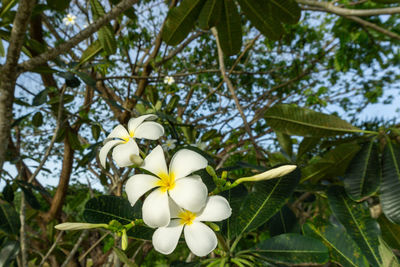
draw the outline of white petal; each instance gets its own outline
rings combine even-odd
[[[164,133],[164,129],[163,126],[156,122],[144,122],[135,129],[134,136],[136,138],[140,138],[152,140],[156,140],[160,138]]]
[[[145,174],[138,174],[131,177],[130,177],[126,184],[126,185],[125,189],[128,197],[128,199],[132,206],[133,206],[140,197],[148,191],[153,188],[157,187],[157,183],[160,179],[154,176]]]
[[[216,248],[217,244],[217,238],[215,234],[209,227],[204,224],[200,222],[194,222],[190,225],[185,225],[184,232],[185,240],[190,250],[196,255],[200,257],[206,256]]]
[[[157,116],[153,114],[147,114],[149,115],[144,115],[137,118],[131,118],[128,123],[128,127],[129,133],[135,133],[136,129],[143,121],[147,119],[152,120],[157,118]]]
[[[100,162],[101,164],[105,169],[106,165],[106,159],[109,152],[113,147],[119,144],[123,143],[123,141],[117,140],[111,140],[104,144],[104,146],[100,149],[99,156]]]
[[[149,195],[145,200],[142,207],[142,216],[145,223],[150,227],[154,228],[167,226],[169,224],[170,220],[169,204],[167,192],[163,192],[161,189],[157,189],[152,192]]]
[[[131,156],[135,155],[139,155],[139,149],[136,143],[133,139],[130,139],[127,143],[116,146],[113,151],[112,156],[114,160],[119,167],[126,167],[132,165],[133,163],[131,159]]]
[[[206,185],[202,182],[196,179],[188,177],[190,178],[182,178],[176,181],[173,189],[169,190],[169,194],[172,199],[181,207],[185,209],[193,212],[197,212],[201,210],[205,206],[207,198],[208,191]]]
[[[195,219],[195,221],[221,221],[226,219],[230,217],[232,212],[231,208],[228,201],[223,197],[219,196],[212,196],[207,199],[207,200],[206,204],[204,208]]]
[[[179,220],[171,220],[170,224],[166,227],[162,227],[157,229],[154,233],[152,239],[152,243],[156,251],[167,255],[173,252],[177,245],[182,232],[183,227],[184,226],[179,223]]]
[[[188,149],[182,149],[175,154],[171,160],[170,167],[170,174],[172,171],[175,175],[175,179],[177,179],[188,176],[190,174],[198,170],[205,168],[207,165],[207,160],[202,156],[200,154]]]
[[[107,137],[107,139],[112,138],[117,138],[124,139],[126,140],[130,138],[130,136],[128,132],[123,125],[119,125],[115,127]]]
[[[165,159],[164,153],[162,148],[159,144],[158,146],[154,148],[152,152],[144,159],[144,164],[140,167],[158,176],[162,173],[164,174],[168,174],[168,171]]]
[[[181,212],[185,211],[177,205],[173,200],[172,198],[169,198],[170,217],[171,218],[179,218],[178,216]]]

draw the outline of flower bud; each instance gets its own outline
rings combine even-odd
[[[106,224],[100,224],[82,223],[70,223],[66,222],[68,223],[62,223],[55,226],[56,229],[61,230],[79,230],[88,229],[99,228],[103,227],[104,228],[108,228],[108,225]]]
[[[235,181],[235,185],[243,182],[254,182],[267,180],[281,177],[286,175],[290,173],[296,169],[298,167],[295,165],[284,165],[279,167],[271,169],[265,172],[249,177],[247,177],[241,178]]]
[[[121,242],[121,246],[122,250],[126,250],[128,245],[128,239],[126,231],[126,229],[123,229],[122,232]]]

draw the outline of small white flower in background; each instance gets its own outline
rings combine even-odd
[[[126,192],[132,207],[139,198],[151,189],[155,188],[147,197],[144,201],[142,208],[142,216],[145,223],[152,228],[167,226],[170,221],[170,205],[171,199],[181,207],[188,211],[197,212],[203,208],[206,202],[208,192],[207,188],[198,175],[189,175],[207,166],[207,160],[199,154],[193,151],[185,149],[180,150],[172,157],[168,171],[167,166],[162,147],[158,145],[144,160],[144,164],[140,167],[155,175],[143,174],[137,174],[130,177],[126,184]]]
[[[165,142],[166,143],[162,145],[162,147],[164,150],[165,151],[174,149],[177,146],[174,144],[178,141],[174,139],[169,139]]]
[[[164,254],[169,254],[173,252],[176,247],[183,229],[185,240],[192,253],[200,257],[205,256],[211,252],[216,248],[218,242],[215,234],[212,229],[206,225],[201,221],[208,221],[213,222],[225,220],[231,216],[231,209],[227,200],[220,196],[212,196],[207,199],[205,207],[200,212],[196,213],[181,209],[173,203],[174,207],[171,208],[171,220],[168,226],[159,228],[153,233],[152,242],[155,250]]]
[[[199,148],[201,150],[205,150],[205,149],[207,146],[208,145],[204,142],[199,141],[193,144],[189,144],[192,146]]]
[[[164,81],[165,84],[172,85],[174,82],[175,84],[175,79],[171,76],[165,76]]]
[[[139,149],[134,139],[137,138],[153,140],[156,140],[164,134],[164,128],[158,123],[151,121],[144,121],[147,120],[154,120],[158,116],[151,114],[148,115],[144,115],[137,118],[131,118],[128,123],[128,130],[126,130],[124,126],[120,125],[116,126],[107,137],[102,148],[101,149],[99,155],[100,163],[104,168],[106,165],[106,158],[109,151],[114,147],[112,155],[113,159],[119,167],[126,167],[132,165],[139,157]]]
[[[76,16],[69,13],[68,15],[67,13],[67,16],[63,18],[63,22],[66,26],[73,25],[75,24]]]

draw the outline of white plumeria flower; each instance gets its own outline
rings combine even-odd
[[[201,222],[204,221],[212,221],[212,222],[225,220],[231,216],[231,209],[227,200],[220,196],[212,196],[207,199],[205,207],[199,213],[194,213],[180,208],[173,204],[175,207],[171,208],[171,220],[168,226],[159,228],[153,233],[152,242],[155,250],[164,254],[169,254],[173,252],[176,247],[183,229],[185,240],[192,253],[200,257],[205,256],[214,250],[218,243],[217,238],[213,230]]]
[[[113,159],[119,167],[126,167],[132,165],[135,157],[139,157],[139,149],[134,139],[139,138],[152,140],[156,140],[164,134],[164,128],[158,123],[151,121],[144,121],[147,120],[153,120],[157,118],[157,116],[153,114],[145,115],[136,118],[131,118],[128,123],[128,131],[124,126],[120,125],[116,126],[107,137],[104,145],[101,149],[99,155],[100,163],[104,168],[106,165],[106,158],[109,151],[114,147],[112,155]]]
[[[68,15],[67,13],[67,16],[63,18],[63,22],[66,26],[73,25],[75,24],[76,16],[69,13]]]
[[[164,81],[165,84],[172,85],[174,82],[175,84],[175,79],[171,76],[165,76]]]
[[[207,146],[208,145],[204,142],[199,141],[194,144],[192,144],[190,145],[198,148],[201,150],[204,150]]]
[[[207,188],[198,175],[189,175],[207,166],[207,160],[199,154],[193,151],[185,149],[180,150],[172,157],[168,171],[162,147],[158,145],[144,160],[144,164],[140,167],[155,175],[143,174],[134,175],[127,181],[126,188],[127,195],[132,207],[138,199],[148,191],[155,188],[147,197],[144,201],[142,208],[142,214],[144,222],[149,226],[153,228],[167,226],[170,221],[170,205],[171,199],[181,207],[192,212],[198,212],[203,208],[206,202],[208,192]]]
[[[165,150],[163,151],[170,150],[171,150],[175,148],[177,146],[174,144],[178,141],[175,139],[169,139],[165,142],[166,143],[162,145],[162,148]]]

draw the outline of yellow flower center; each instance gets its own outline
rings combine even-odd
[[[192,224],[194,219],[196,218],[196,214],[189,211],[182,211],[184,212],[180,212],[178,216],[180,219],[180,224],[183,225],[190,225]]]
[[[160,186],[162,191],[165,192],[174,188],[175,186],[175,177],[174,173],[166,174],[168,173],[161,172],[163,173],[159,173],[158,176],[161,180],[157,182],[157,186]]]
[[[134,137],[134,132],[132,132],[134,131],[130,132],[129,136],[126,136],[122,138],[124,141],[124,143],[126,143],[130,140],[129,139]]]

